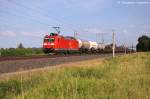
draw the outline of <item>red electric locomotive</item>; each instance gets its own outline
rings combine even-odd
[[[78,51],[79,49],[79,44],[77,40],[73,37],[65,37],[60,35],[56,33],[50,33],[50,35],[46,35],[44,38],[43,46],[43,50],[45,53],[58,52],[62,52],[66,53]]]

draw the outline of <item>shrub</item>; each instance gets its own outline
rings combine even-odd
[[[1,56],[26,56],[35,55],[44,54],[42,50],[42,48],[10,48],[8,49],[7,47],[6,49],[2,49],[0,50],[1,54]]]

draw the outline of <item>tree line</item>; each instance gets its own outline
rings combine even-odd
[[[44,54],[42,48],[25,48],[22,43],[20,43],[17,48],[1,48],[0,51],[0,56],[26,56],[39,55],[43,55]]]

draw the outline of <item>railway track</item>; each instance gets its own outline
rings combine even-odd
[[[20,60],[30,59],[34,58],[38,58],[47,57],[45,56],[30,56],[32,57],[26,56],[21,56],[23,57],[19,56],[21,57],[17,56],[19,57],[15,56],[7,56],[5,57],[0,57],[0,62],[3,61],[7,61]]]
[[[102,54],[100,55],[68,55],[66,56],[62,55],[46,56],[30,57],[17,57],[9,58],[11,57],[5,58],[1,58],[0,61],[0,74],[7,73],[22,71],[33,69],[46,67],[51,66],[55,66],[61,64],[72,62],[74,62],[88,60],[99,58],[109,57],[112,55],[110,54]]]
[[[0,62],[5,61],[9,61],[22,60],[36,59],[49,58],[63,57],[75,56],[79,56],[79,54],[70,55],[72,54],[68,55],[46,55],[32,56],[12,56],[0,57]]]

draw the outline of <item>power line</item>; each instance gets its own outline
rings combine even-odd
[[[35,8],[26,6],[23,4],[19,4],[21,3],[15,2],[16,1],[11,2],[7,0],[9,3],[16,5],[19,7],[21,7],[25,9],[30,10],[32,9],[33,11],[38,13],[39,14],[41,13],[41,14],[42,16],[43,14],[43,12],[42,14],[41,11],[41,8],[40,11],[37,11],[37,6],[36,8],[34,7]],[[67,24],[58,19],[54,18],[50,17],[52,16],[48,17],[50,15],[46,13],[45,12],[44,15],[44,17],[48,19],[51,18],[52,19],[58,22],[59,23],[63,23],[69,27],[71,28],[67,28],[69,29],[72,28],[74,31],[75,29],[71,27],[72,25],[73,24]],[[15,13],[15,15],[13,12],[13,15],[27,18],[30,20],[33,20],[41,24],[44,24],[46,26],[50,26],[48,22],[48,24],[45,22],[39,21],[38,19],[38,21],[33,18],[32,18],[27,15],[29,17],[24,16],[19,14],[19,15]],[[87,36],[86,34],[87,39],[88,38],[92,36],[92,35]],[[81,36],[83,36],[83,34],[78,34]],[[11,12],[11,14],[12,14],[12,13]],[[34,17],[35,17],[35,16],[34,15]],[[50,20],[48,20],[48,21],[49,21]],[[52,26],[52,25],[51,24],[51,26]],[[85,38],[85,35],[84,36]]]
[[[40,12],[36,10],[34,9],[36,8],[30,7],[26,7],[25,5],[17,3],[18,2],[10,2],[9,0],[9,2],[14,4],[20,7],[22,7],[26,9],[31,9],[39,13],[40,13],[42,12]],[[60,23],[60,20],[55,19],[57,18],[54,19],[53,17],[54,20]],[[72,28],[71,25],[68,25],[68,26]],[[49,17],[45,16],[43,17],[47,17],[47,18]],[[88,36],[91,37],[91,36],[92,35]],[[45,15],[47,15],[46,13]],[[43,14],[44,13],[42,13],[42,14]],[[48,14],[48,16],[49,16],[49,15]],[[51,16],[51,18],[52,18],[52,17]],[[74,28],[73,27],[73,29],[74,29]],[[85,36],[85,35],[84,34],[84,36]]]
[[[60,24],[60,23],[63,23],[74,30],[74,28],[71,27],[71,24],[67,24],[58,19],[57,19],[51,16],[49,16],[49,14],[46,14],[44,13],[45,17],[47,17],[48,19],[50,18],[54,20]],[[11,2],[12,3],[18,6],[25,8],[25,9],[32,9],[34,11],[39,13],[41,13],[41,12],[37,11],[37,8],[33,8],[33,7],[28,7],[22,4],[21,4],[14,1],[14,2]],[[43,15],[43,13],[42,14]],[[10,2],[10,1],[9,1]],[[49,16],[49,17],[48,16]]]
[[[26,14],[22,15],[24,14],[20,13],[22,14],[16,13],[13,12],[17,12],[18,9],[14,9],[17,11],[12,12],[14,13],[4,10],[6,11],[0,11],[7,14],[10,14],[16,16],[23,17],[26,19],[27,17],[28,20],[32,20],[44,25],[49,26],[50,26],[50,24],[49,23],[45,23],[48,21],[43,22],[38,19],[37,21],[35,18],[31,18],[36,16],[30,16]],[[9,9],[9,7],[5,8],[8,9]],[[18,6],[18,5],[17,4],[17,6]],[[19,7],[20,7],[20,6],[19,5]],[[25,15],[26,16],[24,16],[24,15]],[[45,17],[44,18],[45,20]],[[53,25],[51,25],[51,26],[52,26]]]
[[[43,22],[30,17],[24,16],[20,14],[13,13],[8,11],[0,11],[6,14],[10,14],[14,16],[20,17],[24,17],[25,19],[26,21],[26,19],[34,21],[43,25],[49,26],[51,24],[47,24]]]

